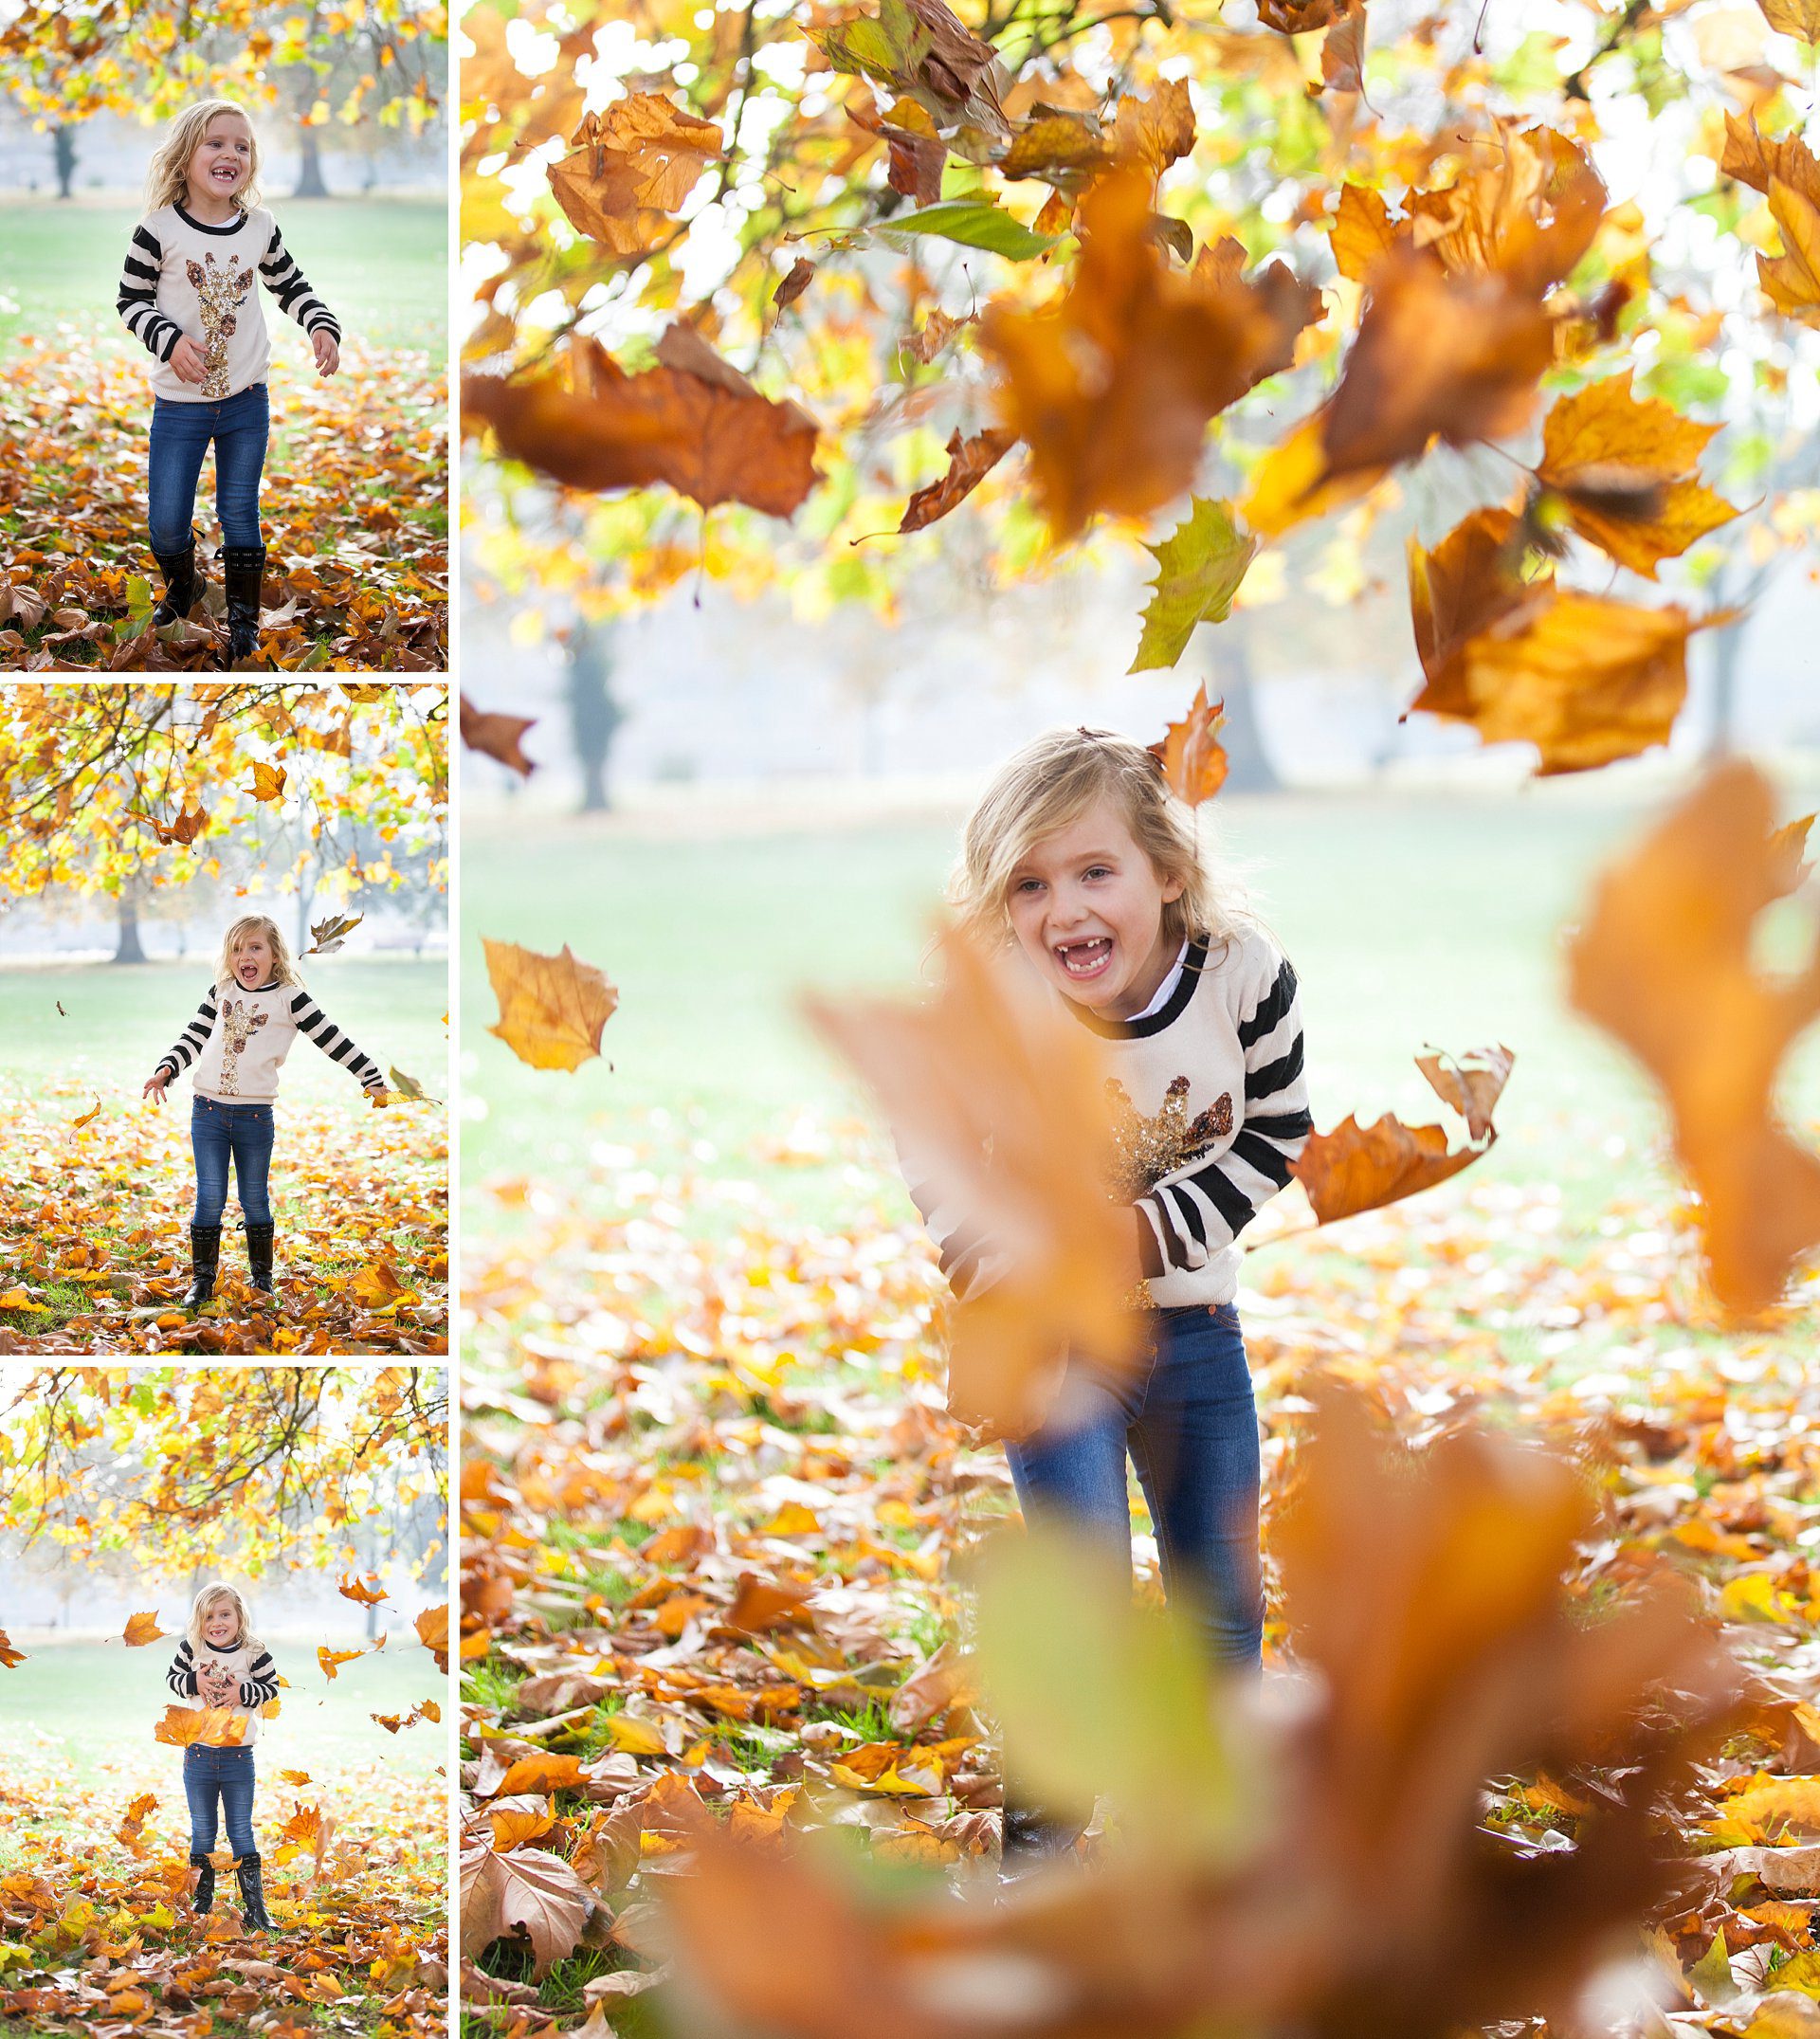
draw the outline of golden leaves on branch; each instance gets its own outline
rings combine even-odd
[[[1759,283],[1776,309],[1808,324],[1820,323],[1820,162],[1797,133],[1771,139],[1758,133],[1754,119],[1727,114],[1720,172],[1763,193],[1783,241],[1783,255],[1756,254]]]
[[[1351,1115],[1330,1134],[1314,1133],[1290,1172],[1303,1185],[1319,1223],[1325,1224],[1393,1202],[1448,1179],[1486,1153],[1497,1138],[1490,1115],[1515,1064],[1512,1050],[1502,1047],[1469,1051],[1458,1059],[1430,1050],[1416,1063],[1441,1101],[1468,1121],[1469,1142],[1455,1150],[1444,1125],[1409,1126],[1393,1115],[1384,1114],[1367,1127]]]
[[[619,1002],[617,992],[598,969],[575,959],[566,943],[555,957],[515,944],[483,938],[489,979],[500,1005],[500,1019],[487,1029],[504,1041],[521,1060],[533,1067],[573,1070],[598,1054],[602,1029]]]
[[[1720,428],[1684,417],[1664,402],[1633,395],[1630,370],[1557,399],[1544,424],[1544,456],[1537,470],[1537,481],[1561,497],[1572,529],[1626,567],[1653,579],[1661,558],[1680,555],[1694,542],[1737,517],[1737,509],[1697,480],[1693,472],[1706,445]]]
[[[579,230],[616,255],[636,255],[653,246],[665,230],[666,217],[682,206],[707,164],[724,154],[719,124],[681,108],[658,92],[632,92],[599,113],[587,113],[570,138],[572,153],[548,167],[549,187],[567,216]]]
[[[492,428],[502,456],[527,464],[568,486],[606,492],[664,483],[706,508],[733,501],[774,516],[790,518],[815,483],[816,423],[798,404],[766,398],[686,324],[671,323],[657,346],[659,366],[634,374],[620,368],[595,340],[580,337],[570,344],[561,368],[545,374],[514,379],[481,373],[463,377],[464,413]]]
[[[1796,1142],[1775,1118],[1773,1090],[1792,1044],[1820,1014],[1820,943],[1811,941],[1793,977],[1764,976],[1752,957],[1756,919],[1798,882],[1799,839],[1774,828],[1771,788],[1753,767],[1737,761],[1718,767],[1650,832],[1606,871],[1569,952],[1573,1006],[1629,1047],[1660,1086],[1671,1117],[1676,1151],[1701,1200],[1700,1217],[1713,1292],[1730,1313],[1756,1313],[1777,1301],[1794,1260],[1820,1242],[1820,1156]]]
[[[1063,1354],[1072,1346],[1115,1368],[1133,1358],[1138,1324],[1123,1302],[1138,1274],[1136,1232],[1130,1211],[1108,1201],[1101,1186],[1111,1176],[1112,1131],[1101,1056],[1090,1032],[1037,992],[1007,957],[991,958],[956,932],[942,938],[943,979],[937,998],[924,1006],[882,999],[805,1001],[810,1024],[873,1090],[895,1135],[918,1202],[959,1213],[983,1247],[980,1273],[951,1313],[948,1406],[957,1419],[993,1435],[1021,1435],[1036,1426],[1055,1391]]]
[[[1188,275],[1174,274],[1153,231],[1148,171],[1127,163],[1106,173],[1082,200],[1082,248],[1062,300],[1033,311],[995,299],[981,318],[980,343],[998,364],[1000,415],[1030,449],[1032,483],[1041,508],[1059,538],[1072,537],[1100,512],[1139,518],[1182,493],[1193,481],[1208,421],[1267,375],[1289,366],[1300,331],[1321,317],[1320,293],[1273,262],[1247,282],[1227,250],[1205,249]]]

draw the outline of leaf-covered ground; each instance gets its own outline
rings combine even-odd
[[[427,354],[371,348],[350,338],[337,375],[324,381],[298,366],[275,361],[271,377],[273,429],[260,504],[267,545],[260,655],[246,669],[441,672],[446,665],[447,410],[446,379]],[[143,358],[127,340],[60,326],[53,335],[18,335],[0,409],[0,666],[25,671],[217,670],[227,643],[210,462],[204,465],[196,517],[209,617],[147,635],[151,607],[161,588],[146,533],[146,453],[150,406]]]
[[[967,1634],[967,1555],[1015,1505],[1001,1450],[967,1448],[943,1415],[932,1327],[939,1281],[871,1146],[842,1137],[851,1217],[839,1230],[783,1222],[757,1183],[694,1173],[672,1145],[606,1151],[566,1196],[527,1179],[494,1183],[468,1231],[466,1300],[474,1317],[464,1482],[464,1879],[528,1908],[556,1957],[538,1977],[524,1939],[488,1937],[471,1903],[463,1988],[475,2020],[517,2034],[589,2021],[591,2034],[676,2031],[651,1928],[660,1879],[687,1871],[687,1820],[701,1803],[753,1835],[804,1823],[854,1829],[880,1861],[978,1872],[996,1849],[996,1757],[929,1665]],[[1701,1295],[1690,1211],[1655,1167],[1587,1222],[1544,1183],[1460,1182],[1324,1233],[1296,1237],[1288,1196],[1269,1215],[1280,1237],[1248,1259],[1241,1302],[1265,1442],[1266,1537],[1320,1375],[1362,1383],[1399,1434],[1416,1445],[1468,1418],[1537,1430],[1571,1451],[1602,1498],[1601,1536],[1581,1549],[1570,1597],[1592,1619],[1658,1567],[1684,1574],[1750,1670],[1757,1702],[1665,1836],[1682,1863],[1678,1891],[1644,1940],[1677,2030],[1744,2030],[1763,1992],[1820,1996],[1819,1848],[1820,1730],[1820,1456],[1810,1314],[1746,1335],[1721,1335]],[[1590,1764],[1582,1774],[1494,1778],[1485,1819],[1518,1851],[1565,1850],[1611,1784]],[[539,1898],[538,1855],[571,1864],[590,1902]],[[1266,1669],[1290,1668],[1284,1615],[1271,1565]],[[1138,1570],[1155,1595],[1155,1548],[1139,1513]],[[826,1138],[802,1140],[803,1164],[826,1162]]]
[[[446,2030],[445,1797],[443,1780],[369,1760],[314,1772],[300,1788],[262,1773],[253,1816],[273,1934],[246,1931],[226,1846],[215,1851],[218,1885],[213,1912],[202,1919],[188,1900],[188,1820],[175,1752],[122,1741],[97,1777],[76,1775],[65,1757],[37,1753],[10,1736],[0,1784],[0,2030],[33,2033],[130,2031],[154,2039],[301,2039],[302,2034],[370,2035],[376,2039],[428,2039]],[[146,1793],[154,1798],[136,1831],[128,1816]]]
[[[179,1305],[190,1280],[189,1218],[195,1186],[187,1111],[112,1102],[79,1127],[99,1100],[64,1080],[31,1078],[8,1086],[8,1180],[0,1191],[0,1353],[29,1356],[120,1354],[428,1355],[447,1350],[447,1139],[440,1106],[396,1101],[383,1111],[354,1101],[280,1103],[271,1177],[278,1308],[251,1288],[231,1184],[215,1300],[192,1317]]]

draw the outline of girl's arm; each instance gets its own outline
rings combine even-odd
[[[215,987],[211,984],[196,1013],[172,1049],[159,1062],[154,1073],[166,1069],[173,1080],[193,1062],[206,1045],[217,1017]]]
[[[330,1020],[307,991],[298,990],[291,1002],[293,1021],[331,1059],[347,1067],[369,1092],[382,1092],[387,1088],[384,1073],[351,1039]]]
[[[1304,1072],[1303,1040],[1297,978],[1288,961],[1266,950],[1265,971],[1243,988],[1239,997],[1238,1036],[1245,1052],[1245,1092],[1238,1131],[1229,1145],[1214,1161],[1186,1166],[1135,1201],[1141,1219],[1140,1249],[1145,1276],[1203,1267],[1210,1256],[1231,1244],[1267,1200],[1287,1184],[1291,1165],[1314,1131]]]
[[[174,1694],[180,1698],[199,1698],[199,1682],[190,1643],[186,1637],[180,1644],[167,1673],[167,1682]]]
[[[276,222],[260,265],[261,273],[282,308],[314,338],[318,332],[326,332],[338,345],[341,335],[339,325],[326,306],[316,297],[294,259],[285,248]]]
[[[263,1650],[251,1665],[241,1681],[239,1690],[239,1704],[247,1708],[259,1706],[277,1697],[278,1689],[278,1674],[270,1652]]]
[[[938,1247],[939,1266],[956,1299],[964,1301],[997,1282],[1011,1266],[1011,1257],[1001,1250],[994,1251],[992,1238],[949,1183],[953,1172],[942,1168],[935,1156],[921,1153],[914,1138],[894,1128],[893,1135],[901,1172],[927,1231]]]
[[[180,326],[157,309],[156,295],[163,258],[162,245],[144,223],[136,228],[126,256],[117,300],[117,309],[131,332],[157,360],[168,362],[183,333]]]

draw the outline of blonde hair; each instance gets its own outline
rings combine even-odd
[[[235,982],[234,956],[236,949],[247,936],[257,933],[264,937],[272,955],[274,977],[279,984],[306,989],[291,956],[283,937],[274,920],[264,916],[250,915],[241,917],[227,929],[214,977],[218,987],[226,987]]]
[[[232,1602],[241,1627],[239,1639],[234,1648],[246,1647],[257,1658],[262,1647],[251,1631],[249,1611],[242,1593],[223,1581],[215,1581],[204,1586],[195,1595],[185,1633],[193,1652],[206,1651],[217,1647],[209,1644],[204,1633],[204,1623],[210,1609],[223,1600]]]
[[[249,171],[246,182],[234,191],[230,203],[244,214],[262,202],[257,184],[261,156],[256,132],[245,107],[226,99],[210,99],[199,102],[174,117],[149,162],[145,191],[147,209],[152,211],[178,203],[187,195],[189,166],[213,118],[231,113],[246,122],[251,142]]]
[[[1229,880],[1216,886],[1199,833],[1197,815],[1170,790],[1159,760],[1134,739],[1112,731],[1081,727],[1049,730],[1026,744],[1002,765],[969,816],[948,896],[961,930],[989,950],[1011,946],[1015,939],[1008,903],[1011,878],[1035,844],[1070,826],[1103,799],[1116,808],[1161,880],[1180,882],[1180,896],[1163,904],[1162,928],[1171,938],[1228,938],[1261,922]]]

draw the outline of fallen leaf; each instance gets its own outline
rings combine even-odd
[[[574,1070],[586,1060],[598,1055],[602,1029],[617,1006],[617,992],[596,967],[577,961],[566,944],[555,957],[489,938],[483,940],[489,978],[500,1008],[500,1019],[487,1029],[506,1042],[519,1059],[534,1067]]]

